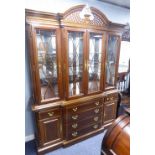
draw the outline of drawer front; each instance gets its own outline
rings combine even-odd
[[[61,115],[61,111],[60,108],[54,108],[56,109],[45,110],[47,111],[42,111],[38,113],[38,116],[40,120],[42,119],[53,118]]]
[[[89,117],[89,118],[79,122],[77,121],[72,122],[66,125],[67,131],[67,132],[71,132],[76,130],[80,130],[89,126],[92,124],[99,122],[103,121],[102,120],[102,119],[101,115],[95,115],[97,116]]]
[[[108,94],[105,98],[105,102],[110,102],[118,99],[118,93],[114,93],[116,94]]]
[[[80,130],[76,130],[71,132],[67,134],[67,139],[70,140],[76,138],[85,134],[89,134],[88,133],[96,130],[100,128],[101,126],[101,122],[97,123],[96,123],[92,125],[91,125],[88,127]]]
[[[84,104],[79,104],[69,107],[67,107],[67,113],[74,113],[72,114],[82,112],[88,109],[94,108],[98,107],[102,105],[102,100],[99,101],[98,99],[97,101],[89,102],[85,104],[83,103]]]
[[[66,123],[71,123],[76,121],[79,122],[79,121],[87,119],[89,117],[101,114],[103,113],[103,108],[102,107],[104,106],[99,106],[101,107],[97,107],[95,108],[89,109],[86,111],[78,113],[72,113],[68,112],[66,115],[66,121],[65,119]]]

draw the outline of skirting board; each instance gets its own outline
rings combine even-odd
[[[25,137],[25,142],[31,141],[31,140],[35,139],[35,138],[34,134],[26,136]]]

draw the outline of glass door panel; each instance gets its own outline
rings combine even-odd
[[[90,33],[89,38],[89,49],[88,66],[88,93],[91,93],[96,92],[100,90],[101,71],[102,52],[102,34]]]
[[[57,52],[56,45],[56,31],[54,30],[41,30],[37,29],[36,32],[37,49],[38,53],[38,64],[40,79],[41,92],[41,96],[42,100],[48,99],[50,98],[54,98],[59,96],[58,89],[58,84],[57,65],[57,57],[56,50]]]
[[[113,35],[110,35],[108,39],[108,46],[106,60],[106,87],[111,87],[115,85],[115,80],[116,64],[117,57],[118,43],[118,37]]]
[[[80,95],[84,93],[83,84],[83,52],[83,32],[68,32],[68,67],[69,73],[68,77],[69,81],[69,96],[73,96]]]

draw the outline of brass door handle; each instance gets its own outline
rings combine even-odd
[[[76,123],[74,124],[72,124],[72,128],[74,128],[74,129],[78,127],[78,124]]]
[[[87,62],[85,61],[84,65],[84,69],[87,70]]]
[[[75,112],[77,111],[77,107],[75,108],[71,109]]]
[[[78,115],[74,115],[73,117],[72,115],[72,119],[76,120],[78,117]]]
[[[54,112],[49,112],[48,114],[50,117],[54,115]]]
[[[74,137],[76,137],[78,133],[77,132],[73,132],[72,135]]]
[[[110,100],[113,100],[114,98],[115,97],[111,97]]]
[[[98,104],[99,106],[99,102],[95,102],[96,107]]]
[[[99,109],[95,109],[94,111],[95,113],[99,113]]]
[[[94,121],[98,121],[99,117],[94,117]]]
[[[104,117],[106,117],[106,113],[104,113]]]
[[[93,126],[94,129],[97,129],[98,127],[97,123],[96,125]]]

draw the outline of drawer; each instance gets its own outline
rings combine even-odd
[[[43,119],[50,118],[54,117],[53,118],[57,116],[60,116],[61,115],[61,111],[60,108],[53,108],[55,109],[45,110],[47,111],[42,111],[38,113],[38,116],[40,120]]]
[[[101,122],[102,120],[102,119],[101,115],[96,115],[94,116],[92,118],[92,116],[87,119],[84,120],[79,122],[77,121],[70,122],[70,123],[66,125],[66,127],[69,133],[70,132],[77,130],[80,130],[89,126],[95,123]]]
[[[74,113],[72,114],[77,113],[93,108],[98,107],[102,105],[102,101],[101,100],[99,101],[100,100],[97,101],[89,102],[85,104],[80,104],[79,106],[79,104],[69,107],[67,107],[67,113]]]
[[[103,108],[102,107],[104,106],[99,106],[101,107],[97,107],[95,108],[89,109],[86,111],[77,113],[73,113],[67,112],[66,117],[66,123],[71,123],[72,122],[84,120],[92,116],[94,116],[99,115],[103,113]]]
[[[99,123],[96,123],[92,125],[91,125],[88,127],[80,130],[76,130],[69,133],[68,133],[66,138],[69,140],[76,138],[85,134],[89,134],[88,133],[96,130],[100,128],[101,128],[101,122],[97,122]]]
[[[118,99],[118,93],[114,93],[116,94],[108,94],[105,98],[105,102],[113,101]]]

